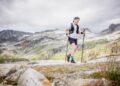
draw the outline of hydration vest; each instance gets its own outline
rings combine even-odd
[[[72,34],[74,31],[74,27],[72,23],[71,22],[71,27],[69,31],[69,34]],[[77,29],[76,32],[78,35],[79,31],[79,25],[77,25]]]

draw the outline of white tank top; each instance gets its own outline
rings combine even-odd
[[[72,22],[74,29],[73,33],[72,33],[68,36],[71,38],[77,39],[78,38],[78,34],[76,33],[77,31],[77,25],[76,25],[73,23]],[[70,31],[71,27],[71,23],[68,28]],[[80,27],[79,30],[80,32]]]

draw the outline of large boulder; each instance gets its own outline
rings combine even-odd
[[[4,77],[7,76],[7,75],[9,72],[14,66],[15,65],[7,64],[3,64],[5,65],[0,64],[0,77]]]
[[[26,69],[26,70],[23,74],[22,73],[18,81],[18,86],[51,86],[50,82],[46,79],[44,75],[40,73],[33,69],[30,68]]]
[[[1,67],[0,73],[0,77],[4,80],[1,81],[3,85],[4,84],[17,84],[17,82],[19,78],[23,71],[24,73],[25,69],[29,68],[25,65],[21,65],[13,64],[15,65],[10,66],[12,65],[8,65],[4,66],[4,64],[2,69]],[[5,72],[3,71],[6,70]],[[7,66],[9,67],[6,67]]]

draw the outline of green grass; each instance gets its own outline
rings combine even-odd
[[[111,61],[108,67],[108,70],[106,72],[107,78],[113,81],[115,86],[120,86],[120,67],[119,63],[115,62],[116,61]]]
[[[101,40],[87,41],[85,42],[84,55],[84,59],[87,60],[93,59],[101,56],[106,54],[105,51],[106,53],[105,45],[109,44],[109,41],[105,39],[99,39]],[[64,60],[66,55],[65,52],[66,54],[65,48],[61,51],[63,52],[54,53],[51,51],[53,48],[54,47],[43,45],[39,47],[37,46],[35,46],[32,50],[33,54],[31,55],[31,59],[34,60],[48,59],[53,60]],[[81,58],[81,49],[80,49],[76,52],[75,57],[75,59],[79,61]],[[69,53],[71,49],[69,46]]]
[[[84,58],[85,60],[89,60],[94,58],[98,58],[96,57],[103,55],[105,51],[105,49],[103,47],[105,46],[101,45],[97,45],[95,48],[89,49],[84,50]],[[61,52],[56,54],[49,59],[53,60],[64,60],[65,56],[66,56],[65,52]],[[81,52],[82,54],[81,50],[78,50],[75,55],[75,59],[79,61],[81,58]]]
[[[113,82],[113,86],[120,86],[120,65],[117,61],[116,63],[114,58],[111,60],[107,62],[109,63],[102,65],[104,66],[105,65],[106,68],[104,69],[100,69],[98,70],[102,70],[101,71],[88,75],[87,78],[105,78]]]
[[[98,45],[100,45],[104,44],[109,43],[109,41],[105,39],[99,39],[101,40],[90,41],[85,43],[85,49],[90,49],[94,48]]]
[[[106,46],[110,44],[109,41],[105,40],[107,39],[101,39],[103,40],[92,41],[86,42],[84,52],[84,57],[83,55],[84,59],[85,60],[89,60],[94,59],[99,57],[104,56],[109,54],[109,48],[107,51]],[[58,53],[54,55],[49,59],[56,60],[64,60],[66,54],[65,53],[66,51]],[[75,59],[79,61],[81,58],[81,49],[80,49],[76,52],[75,57]],[[72,48],[69,48],[69,52],[71,49]]]
[[[111,68],[107,70],[108,71],[94,73],[86,77],[89,78],[103,78],[103,77],[107,79],[112,81],[114,85],[112,86],[120,86],[120,69],[112,69],[112,66]]]
[[[65,58],[65,52],[63,48],[62,52],[56,53],[55,54],[52,52],[50,51],[54,48],[52,46],[44,45],[40,45],[39,47],[37,46],[33,46],[35,47],[31,49],[32,51],[30,52],[33,52],[33,55],[31,55],[31,59],[34,60],[48,59],[55,60],[64,60]],[[96,47],[97,49],[98,47],[96,46],[101,45],[108,43],[109,42],[105,39],[101,39],[101,40],[90,41],[85,43],[85,55],[84,53],[86,59],[87,57],[87,60],[90,55],[90,58],[93,58],[97,56],[98,54],[95,52],[94,54],[92,50],[92,53],[90,49],[92,49]],[[80,50],[76,53],[75,58],[78,60],[82,59],[80,58],[81,56],[81,49],[78,49]],[[69,47],[69,53],[71,49]],[[53,53],[53,55],[50,55],[50,53]]]
[[[22,58],[16,55],[10,55],[6,54],[4,55],[0,55],[0,63],[11,62],[26,61],[28,61],[28,59]]]
[[[85,78],[95,78],[99,79],[102,78],[106,78],[106,74],[107,76],[106,72],[96,72],[94,73],[89,75]]]
[[[51,57],[50,59],[53,60],[64,60],[65,58],[65,53],[61,52],[62,53],[58,53]]]
[[[63,52],[54,53],[51,51],[54,47],[46,45],[41,45],[38,47],[39,46],[35,46],[31,49],[30,49],[33,54],[31,55],[31,59],[34,60],[48,59],[53,60],[64,60],[65,58],[65,51],[66,53],[65,48],[61,51]],[[102,46],[98,47],[99,45],[103,45],[109,42],[110,41],[108,41],[105,39],[99,39],[101,40],[89,41],[85,42],[85,46],[84,51],[85,49],[84,57],[86,60],[90,59],[95,58],[101,54],[100,51],[99,49],[99,52],[95,51],[101,47]],[[79,49],[75,55],[76,60],[80,60],[81,58],[81,49]],[[71,49],[72,48],[69,48],[69,53]],[[52,52],[52,56],[51,54]]]

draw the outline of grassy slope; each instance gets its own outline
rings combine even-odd
[[[112,50],[112,48],[116,48],[114,49],[120,48],[120,44],[119,46],[120,42],[120,40],[118,39],[113,42],[112,41],[108,41],[105,39],[101,40],[91,41],[85,43],[84,58],[86,60],[88,60],[103,56],[108,55],[110,55],[110,53]],[[58,53],[51,57],[52,60],[63,60],[65,57],[65,52],[61,52],[59,53]],[[76,52],[75,56],[76,60],[80,60],[81,54],[81,49],[80,49]],[[119,49],[117,53],[120,53]],[[117,46],[114,44],[117,43]]]
[[[66,48],[65,46],[63,50],[62,48],[62,52],[59,52],[55,54],[52,51],[53,48],[55,48],[49,45],[39,45],[32,47],[29,49],[23,49],[22,51],[26,50],[24,51],[26,52],[24,56],[23,52],[22,54],[20,49],[19,53],[20,52],[21,53],[11,55],[11,52],[9,56],[7,52],[7,55],[2,55],[1,53],[0,58],[0,60],[1,62],[6,60],[7,58],[9,61],[9,58],[14,59],[14,57],[16,61],[19,61],[20,60],[21,62],[22,58],[26,58],[27,57],[28,59],[31,58],[34,60],[46,59],[55,60],[64,60],[65,58],[65,48]],[[119,41],[120,43],[120,38],[116,39],[118,40],[113,40],[109,41],[106,39],[102,39],[91,41],[86,41],[85,43],[84,58],[86,60],[88,60],[96,58],[104,55],[108,55],[110,52],[112,48],[112,47],[116,47],[114,46],[115,44],[111,42],[116,42],[116,43],[120,44]],[[75,55],[76,60],[78,60],[78,62],[81,58],[81,49],[79,49]],[[116,48],[120,48],[119,44],[118,47]],[[51,54],[52,54],[54,55],[50,57]],[[117,34],[120,35],[120,33]],[[108,46],[108,48],[105,47]],[[6,59],[1,59],[4,58]],[[17,59],[18,57],[18,60]]]

